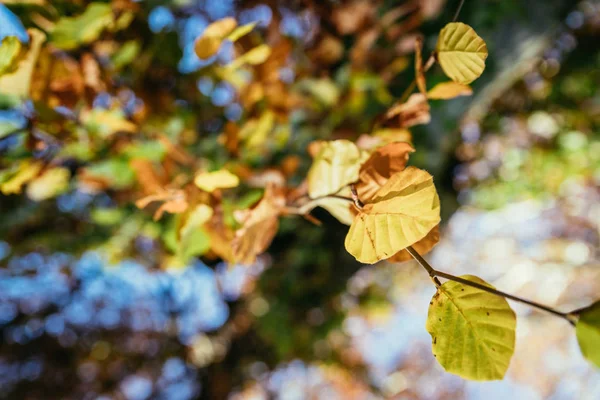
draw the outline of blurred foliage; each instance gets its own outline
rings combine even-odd
[[[501,55],[503,38],[516,41],[537,35],[559,39],[539,59],[537,53],[506,68],[520,48],[505,44],[513,53],[488,60],[488,69],[474,89],[502,86],[498,94],[488,91],[473,100],[431,101],[431,126],[415,128],[380,122],[380,117],[402,94],[415,75],[412,63],[415,37],[425,33],[425,55],[435,47],[436,33],[453,16],[455,4],[438,1],[277,2],[187,1],[29,1],[0,4],[0,108],[0,258],[2,263],[0,387],[4,398],[150,398],[181,399],[271,396],[287,392],[286,375],[305,383],[300,399],[327,389],[333,399],[396,395],[407,379],[392,375],[384,383],[372,381],[366,358],[352,344],[347,321],[358,314],[374,322],[389,319],[391,283],[352,290],[352,277],[361,276],[360,266],[343,248],[346,229],[321,208],[312,212],[321,228],[299,217],[283,218],[269,251],[248,268],[226,263],[229,255],[214,238],[228,240],[239,225],[237,215],[258,202],[270,181],[294,188],[301,184],[311,164],[308,145],[315,140],[346,139],[374,147],[362,134],[372,133],[376,144],[410,140],[419,151],[411,156],[411,164],[427,168],[435,177],[446,216],[462,203],[490,209],[527,198],[550,198],[567,194],[573,182],[597,188],[599,176],[599,91],[598,12],[568,1],[532,2],[532,10],[515,2],[467,2],[460,18],[474,27]],[[241,26],[205,32],[211,22],[232,16]],[[465,119],[457,138],[458,118],[468,108],[475,116],[482,103],[489,104],[483,118]],[[462,386],[443,386],[435,398],[458,398]],[[212,51],[197,57],[197,37],[204,37]],[[428,90],[446,79],[435,69],[427,82]],[[415,360],[406,368],[425,376],[426,366]],[[218,178],[197,184],[198,175],[216,173]],[[527,28],[506,34],[517,20]],[[205,203],[213,208],[212,216],[195,206]],[[225,223],[204,225],[216,215]],[[540,31],[560,25],[564,31]],[[503,71],[512,71],[517,78],[502,76]],[[234,185],[225,171],[240,179]],[[428,351],[415,350],[417,360]],[[415,388],[407,396],[422,397]]]

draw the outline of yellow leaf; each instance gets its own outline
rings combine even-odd
[[[387,181],[391,176],[397,172],[404,170],[410,154],[416,150],[408,143],[404,142],[395,142],[379,148],[374,151],[366,162],[362,164],[359,173],[359,180],[356,185],[359,198],[363,203],[367,203],[373,198],[376,193]]]
[[[138,130],[136,124],[126,119],[123,111],[119,109],[109,110],[97,108],[90,110],[84,110],[81,114],[80,118],[89,130],[104,138],[105,138],[118,132],[125,132],[134,133]]]
[[[190,212],[188,216],[180,230],[180,233],[182,240],[190,235],[194,229],[200,227],[210,220],[213,214],[213,209],[209,206],[205,204],[199,204]]]
[[[69,169],[61,167],[46,170],[40,177],[39,177],[31,182],[28,186],[26,192],[29,198],[35,201],[40,201],[54,197],[67,189],[69,181],[70,175]]]
[[[308,192],[310,197],[314,198],[336,193],[345,186],[358,180],[358,174],[362,161],[368,156],[365,152],[361,152],[354,143],[347,140],[334,140],[336,141],[321,142],[318,152],[308,173]]]
[[[236,41],[250,32],[254,29],[258,22],[255,21],[238,27],[226,37],[226,39],[232,41],[230,42],[234,42]]]
[[[196,39],[195,46],[195,51],[198,57],[204,60],[211,57],[217,53],[224,39],[233,32],[237,25],[236,20],[230,17],[228,17],[214,22],[207,26],[201,36]]]
[[[440,203],[431,175],[425,171],[412,167],[408,167],[402,171],[396,173],[379,190],[370,202],[364,205],[352,224],[345,241],[345,247],[358,261],[371,264],[390,257],[408,246],[412,245],[426,236],[440,221]]]
[[[203,172],[196,175],[194,182],[197,187],[207,192],[212,192],[218,189],[233,188],[239,186],[239,179],[237,176],[226,170],[222,169],[217,171],[209,172]]]
[[[232,248],[234,257],[237,261],[243,264],[251,264],[255,261],[257,256],[266,250],[272,241],[278,229],[278,219],[285,206],[285,198],[282,190],[269,185],[266,189],[262,199],[251,209],[245,210],[238,214],[238,221],[243,225],[240,229],[236,231],[236,236],[232,244]]]
[[[448,24],[441,30],[437,45],[437,57],[440,64],[446,75],[454,81],[458,83],[469,84],[480,76],[484,70],[485,66],[485,61],[488,55],[487,46],[483,39],[468,25],[458,22],[454,22]]]
[[[18,170],[12,177],[0,185],[0,191],[5,195],[21,193],[21,190],[23,186],[35,178],[43,167],[43,163],[38,161],[25,160],[20,163]]]
[[[200,59],[205,60],[215,55],[218,51],[220,47],[222,42],[222,38],[214,36],[201,36],[196,40],[195,45],[195,50],[196,54]]]
[[[246,64],[255,65],[261,64],[265,62],[269,57],[271,53],[271,49],[267,44],[262,44],[250,50],[236,59],[230,64],[227,67],[231,69],[236,69]]]
[[[472,94],[472,90],[469,86],[451,81],[447,82],[443,82],[436,85],[426,93],[429,99],[434,99],[445,100],[450,99],[461,96],[469,96]]]
[[[31,79],[42,45],[46,39],[46,35],[42,32],[36,29],[29,29],[28,32],[31,39],[31,43],[28,51],[22,60],[18,63],[14,72],[3,75],[0,79],[0,93],[22,97],[29,97]]]
[[[354,207],[352,203],[346,200],[332,197],[327,197],[316,200],[314,204],[325,209],[340,222],[346,225],[351,225],[354,219],[356,213],[352,211]]]
[[[439,231],[439,223],[422,239],[412,245],[413,249],[421,255],[428,253],[439,241],[440,236]],[[387,260],[387,261],[392,262],[402,262],[414,259],[406,249],[403,249]]]

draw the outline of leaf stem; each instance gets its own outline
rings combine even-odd
[[[545,305],[529,300],[504,292],[498,290],[475,282],[440,271],[436,270],[425,260],[421,256],[415,249],[410,246],[405,249],[411,254],[411,255],[428,273],[433,280],[440,277],[482,290],[492,294],[531,306],[567,320],[570,324],[574,326],[577,318],[575,314],[561,312],[555,309]],[[436,284],[436,286],[439,286],[439,279]]]
[[[459,16],[461,10],[464,4],[465,0],[460,0],[459,6],[458,7],[454,15],[452,22],[456,22]]]

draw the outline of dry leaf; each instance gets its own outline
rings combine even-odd
[[[236,231],[236,236],[232,243],[232,248],[234,257],[238,262],[248,265],[254,263],[256,257],[267,249],[277,232],[279,222],[278,219],[285,207],[285,198],[282,189],[278,189],[268,185],[262,199],[251,209],[237,213],[237,219],[243,226]]]
[[[379,190],[370,202],[364,205],[354,220],[346,237],[345,244],[347,251],[355,257],[358,261],[371,264],[383,259],[388,258],[425,237],[440,221],[440,203],[431,175],[425,171],[412,167],[408,167],[402,171],[396,173]]]
[[[332,14],[331,19],[340,34],[345,35],[351,34],[356,32],[361,28],[366,25],[373,16],[376,10],[369,1],[354,1],[344,5],[335,7]]]
[[[450,99],[461,96],[470,96],[472,93],[472,89],[467,85],[462,84],[451,81],[439,83],[427,92],[427,97],[430,99],[434,99],[445,100]]]
[[[153,202],[160,201],[164,203],[155,211],[154,220],[157,220],[161,218],[164,212],[167,212],[175,214],[181,213],[187,210],[189,205],[187,201],[186,194],[183,190],[165,190],[158,193],[143,197],[135,202],[136,206],[141,209]]]
[[[426,86],[426,82],[424,74],[424,70],[422,56],[423,40],[424,39],[420,36],[416,38],[415,45],[415,78],[417,86],[420,92],[425,96],[427,91]]]
[[[429,123],[431,118],[429,111],[430,109],[426,96],[420,93],[413,93],[405,103],[393,105],[386,114],[386,118],[390,119],[397,116],[399,120],[400,128],[407,128],[416,125]]]
[[[428,253],[439,241],[440,237],[439,228],[439,223],[422,239],[412,245],[413,249],[417,251],[421,255]],[[387,261],[392,262],[402,262],[407,261],[413,259],[406,249],[403,249],[387,260]]]
[[[396,142],[376,149],[365,163],[361,167],[359,173],[359,179],[356,185],[359,198],[363,203],[368,203],[382,186],[386,183],[391,176],[397,172],[404,170],[410,154],[416,150],[408,143],[402,142]]]

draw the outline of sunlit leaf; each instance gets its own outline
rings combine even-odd
[[[436,225],[425,237],[412,245],[412,248],[416,251],[421,255],[428,253],[439,241],[440,237],[439,229],[439,225]],[[403,249],[387,260],[387,261],[392,262],[402,262],[407,261],[413,259],[406,249]]]
[[[2,41],[0,45],[0,75],[2,75],[13,67],[21,51],[21,43],[19,39],[15,36],[6,36]]]
[[[326,210],[339,221],[346,225],[351,225],[354,219],[356,213],[353,210],[353,204],[348,201],[343,199],[330,197],[325,197],[327,198],[322,198],[315,201],[315,205],[323,208]]]
[[[503,379],[514,351],[515,342],[516,317],[505,298],[450,280],[439,287],[430,304],[426,327],[432,338],[432,351],[440,365],[447,371],[467,379],[483,381]],[[493,287],[476,276],[466,275],[461,278],[491,287]]]
[[[579,316],[579,319],[576,325],[576,332],[578,343],[582,353],[587,359],[598,367],[600,367],[600,302],[596,302],[590,306],[578,312]]]
[[[457,83],[468,84],[475,80],[481,75],[485,68],[485,61],[488,55],[487,46],[483,39],[469,26],[463,23],[458,22],[454,22],[446,25],[440,32],[436,50],[439,63],[447,76]]]
[[[34,201],[40,201],[54,197],[63,192],[67,189],[70,177],[70,171],[66,168],[58,167],[47,170],[39,177],[30,182],[26,190],[27,196]]]
[[[113,12],[109,4],[95,2],[90,4],[82,14],[72,17],[62,17],[55,26],[51,33],[50,40],[56,47],[66,50],[71,50],[83,45],[91,43],[99,37],[103,30],[109,27],[113,24],[114,20]]]
[[[472,93],[472,89],[468,86],[463,84],[450,81],[451,82],[443,82],[436,85],[426,93],[429,99],[434,99],[445,100],[450,99],[461,96],[470,96]]]
[[[402,142],[395,142],[376,149],[367,160],[362,165],[359,172],[359,179],[356,185],[359,198],[363,203],[367,203],[373,198],[376,193],[387,181],[394,173],[404,170],[410,154],[416,150],[408,143]]]
[[[358,180],[358,173],[361,163],[365,158],[366,154],[360,151],[355,144],[347,140],[336,140],[321,143],[307,177],[308,183],[308,192],[311,198],[314,198],[336,193],[345,186]]]
[[[235,69],[240,67],[246,64],[255,65],[262,64],[267,60],[271,53],[271,49],[267,44],[262,44],[250,50],[236,59],[228,65],[228,68]]]
[[[42,45],[46,38],[44,33],[36,29],[29,29],[28,32],[30,36],[31,40],[30,46],[25,56],[20,59],[16,66],[16,70],[5,74],[0,77],[0,93],[20,97],[28,97],[30,92],[30,88],[32,76]]]
[[[236,231],[236,236],[232,244],[234,258],[240,263],[249,265],[255,261],[257,256],[266,250],[272,241],[277,231],[279,224],[278,219],[285,206],[285,199],[282,192],[278,189],[268,185],[265,191],[263,198],[252,208],[248,210],[244,210],[238,213],[237,218],[242,227]]]
[[[205,60],[215,55],[218,51],[224,39],[233,32],[237,25],[235,18],[227,17],[212,23],[205,29],[201,36],[197,38],[194,47],[197,56],[201,59]]]
[[[208,234],[204,228],[204,224],[209,221],[213,214],[213,209],[209,206],[205,204],[198,204],[188,215],[179,232],[179,252],[183,260],[186,261],[192,257],[204,254],[210,247],[210,239]]]
[[[440,205],[438,196],[434,185],[432,176],[425,171],[412,167],[407,168],[393,175],[368,203],[362,209],[354,220],[346,237],[345,244],[347,251],[355,257],[358,261],[371,264],[390,257],[405,248],[417,242],[427,235],[440,221]]]
[[[229,34],[226,37],[226,39],[231,41],[234,42],[238,40],[240,38],[251,32],[254,29],[258,22],[252,22],[238,27]]]
[[[18,168],[14,174],[0,184],[0,192],[5,195],[21,193],[22,187],[35,178],[43,167],[43,163],[38,161],[26,160],[20,163]]]
[[[93,186],[110,187],[117,189],[121,189],[133,184],[135,180],[135,176],[134,172],[126,160],[118,159],[107,159],[87,166],[82,172],[80,177],[80,181],[85,184],[87,182]]]
[[[139,199],[135,202],[136,206],[141,209],[144,208],[153,202],[162,202],[161,206],[156,211],[154,215],[154,219],[157,220],[161,218],[164,212],[167,212],[175,214],[179,214],[185,212],[189,206],[186,194],[183,190],[165,190],[161,189],[158,193],[152,194]]]
[[[107,137],[118,132],[126,132],[133,133],[137,131],[137,127],[136,124],[126,119],[123,110],[118,109],[109,110],[98,108],[87,111],[81,113],[81,119],[89,131],[97,134],[102,137]]]
[[[239,186],[239,179],[237,176],[226,170],[222,169],[217,171],[209,172],[202,172],[196,175],[194,182],[197,187],[207,192],[212,192],[219,189],[233,188]]]

